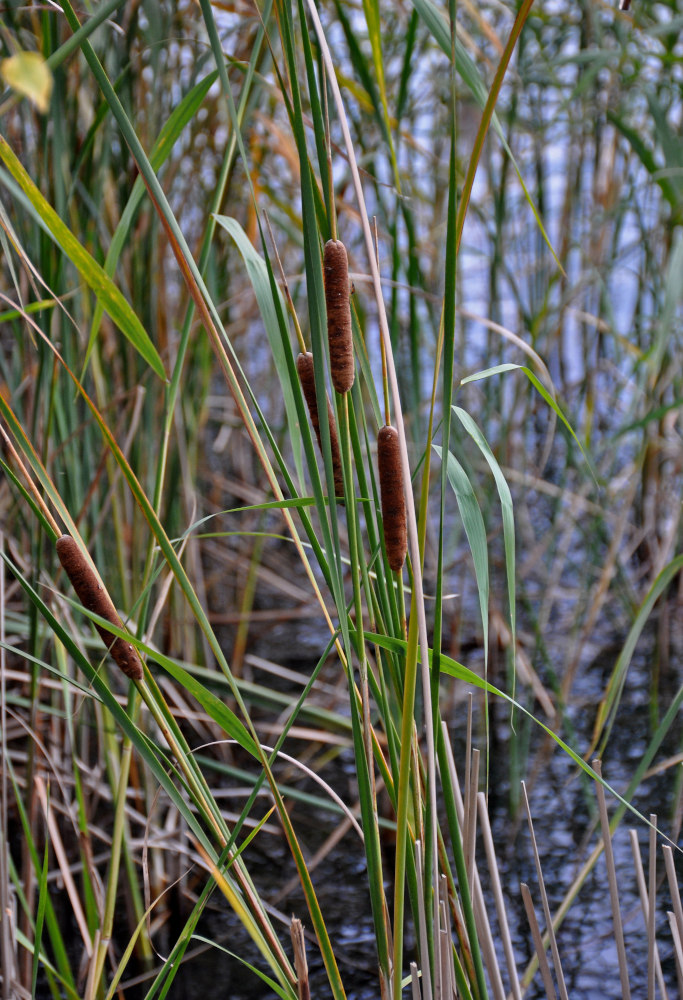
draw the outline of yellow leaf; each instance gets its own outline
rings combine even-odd
[[[31,51],[21,51],[0,62],[0,72],[6,84],[20,94],[29,98],[37,107],[41,113],[46,113],[48,109],[53,85],[53,79],[52,74],[44,59],[39,53]]]

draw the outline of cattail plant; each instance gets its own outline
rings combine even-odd
[[[347,251],[343,243],[337,240],[330,240],[325,244],[323,257],[331,378],[335,389],[342,394],[350,390],[354,381],[354,368]]]
[[[319,446],[322,452],[322,446],[319,415],[315,388],[313,355],[309,352],[298,354],[297,363],[297,370],[312,424]],[[344,497],[344,486],[340,450],[334,414],[331,403],[328,397],[327,402],[327,409],[335,491],[336,497]]]
[[[381,428],[378,437],[378,466],[385,547],[390,568],[397,573],[401,570],[405,559],[407,548],[407,525],[405,501],[403,486],[398,432],[394,426],[386,425]]]
[[[123,629],[123,624],[108,593],[101,583],[75,540],[70,536],[65,534],[56,541],[57,553],[63,568],[67,574],[81,603],[86,609],[95,613],[117,627]],[[114,635],[101,625],[94,623],[99,635],[115,661],[127,677],[135,681],[140,681],[143,677],[143,665],[134,646],[122,638]]]

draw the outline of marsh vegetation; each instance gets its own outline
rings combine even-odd
[[[2,998],[323,997],[572,997],[683,996],[683,915],[677,881],[683,813],[681,723],[683,295],[683,56],[678,3],[635,3],[629,13],[600,2],[402,2],[103,2],[87,9],[7,3],[1,16],[5,91],[0,97],[1,724],[0,907]],[[557,938],[540,942],[554,914]]]

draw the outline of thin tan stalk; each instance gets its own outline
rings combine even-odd
[[[509,976],[513,1000],[522,1000],[505,906],[502,889],[486,802],[485,794],[481,791],[478,795],[479,817],[480,827],[485,849],[498,920],[499,930],[503,945]]]
[[[649,934],[650,906],[638,840],[636,830],[630,829],[629,834],[636,877],[644,920]],[[667,1000],[667,993],[663,977],[660,958],[655,941],[655,964],[657,980],[659,984],[662,1000]]]
[[[677,928],[679,941],[683,942],[683,907],[680,896],[674,863],[672,847],[668,845],[663,845],[663,851],[668,882],[672,900]],[[683,997],[683,990],[680,995]]]
[[[297,917],[292,917],[290,928],[290,933],[293,947],[295,968],[297,977],[297,989],[299,1000],[310,1000],[310,988],[308,974],[304,933],[301,921]]]
[[[441,997],[445,1000],[450,1000],[454,995],[454,979],[452,954],[453,946],[451,937],[447,903],[442,897],[440,903],[441,927],[439,934],[441,958],[440,968],[441,972]]]
[[[289,286],[280,257],[272,229],[268,213],[264,209],[263,213],[278,267],[282,288],[294,326],[299,348],[302,353],[306,353],[306,347],[296,311],[292,298]]]
[[[497,1000],[504,992],[487,911],[480,879],[476,864],[473,860],[471,875],[468,879],[473,906],[478,938],[493,990]],[[441,722],[447,753],[451,782],[454,792],[457,819],[461,829],[464,831],[470,826],[462,796],[456,768],[448,735],[446,723]],[[465,834],[463,832],[463,849],[467,858]],[[478,755],[479,751],[474,750],[474,754]]]
[[[659,957],[656,950],[655,933],[656,874],[656,847],[657,841],[656,837],[657,817],[654,813],[650,815],[649,850],[648,897],[648,907],[645,912],[647,927],[648,949],[648,1000],[654,1000],[655,988],[655,962]],[[661,996],[666,1000],[666,992],[664,991]]]
[[[7,434],[2,423],[0,421],[0,432],[6,447],[16,466],[20,471],[26,483],[28,489],[37,505],[41,510],[46,520],[50,525],[54,532],[55,536],[59,536],[60,532],[60,528],[44,501],[33,480],[13,445],[12,441]]]
[[[472,766],[468,784],[466,788],[465,811],[465,853],[467,877],[471,893],[473,888],[473,875],[475,868],[476,822],[477,813],[476,800],[478,788],[480,759],[480,751],[475,748],[472,752]]]
[[[94,931],[93,942],[93,955],[89,963],[88,972],[83,994],[83,1000],[94,1000],[96,994],[100,972],[98,957],[102,949],[103,944],[100,929],[98,928]],[[107,951],[108,942],[104,942],[104,951]]]
[[[432,988],[426,922],[424,895],[423,891],[418,891],[418,935],[419,933],[423,993],[425,1000],[432,1000]],[[424,883],[425,874],[423,846],[421,840],[416,840],[415,849],[416,864],[420,888]]]
[[[51,845],[58,863],[59,870],[71,905],[75,920],[82,937],[88,958],[93,955],[93,945],[85,915],[81,903],[80,897],[72,876],[70,866],[58,826],[51,808],[48,802],[46,789],[42,778],[38,774],[35,778],[35,787],[46,822]]]
[[[494,1000],[505,1000],[505,993],[488,916],[480,879],[476,867],[474,871],[473,902],[479,943],[488,973]]]
[[[673,912],[668,911],[667,916],[672,935],[677,976],[679,997],[683,997],[683,944],[679,932],[676,917]]]
[[[559,953],[542,872],[541,864],[535,836],[526,787],[523,781],[522,786],[528,823],[531,837],[537,875],[546,925],[546,932],[549,937],[553,959],[561,1000],[568,1000],[566,987],[561,965]]]
[[[427,997],[426,993],[423,999],[420,988],[420,979],[417,966],[415,962],[411,962],[410,966],[411,982],[411,992],[412,1000],[432,1000],[431,996]]]
[[[615,867],[604,790],[601,782],[596,782],[596,788],[607,869],[615,939],[618,955],[620,976],[623,1000],[630,1000],[630,986],[619,901]],[[602,777],[600,759],[593,759],[592,765],[598,777]]]
[[[540,969],[546,991],[547,1000],[556,1000],[556,994],[540,931],[534,910],[530,892],[527,884],[521,883],[520,887],[527,917],[530,927]]]

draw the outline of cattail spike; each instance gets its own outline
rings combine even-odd
[[[67,574],[82,605],[119,628],[124,627],[108,593],[99,581],[87,559],[75,540],[70,535],[63,535],[56,542],[57,553],[62,566]],[[125,674],[133,680],[138,681],[143,679],[143,666],[135,647],[124,639],[116,636],[98,624],[94,623],[99,634],[114,660]]]
[[[300,354],[297,359],[297,369],[302,388],[309,412],[311,422],[319,447],[322,453],[322,443],[315,385],[313,354],[308,352]],[[344,497],[344,488],[341,457],[335,419],[331,403],[328,397],[327,402],[328,419],[335,491],[337,497]]]
[[[398,572],[402,569],[407,550],[407,522],[398,432],[393,426],[385,426],[380,429],[378,437],[378,465],[384,537],[388,562],[391,569]]]
[[[325,244],[323,259],[327,316],[331,379],[335,389],[342,394],[350,390],[354,381],[354,367],[347,251],[343,243],[337,240],[330,240]]]

